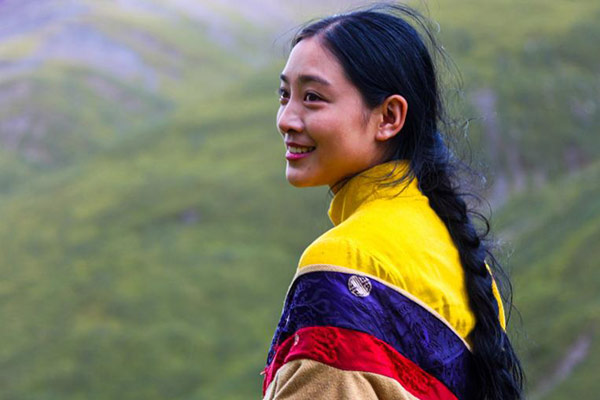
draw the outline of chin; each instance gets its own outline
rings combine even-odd
[[[286,178],[289,183],[293,186],[298,188],[305,187],[319,186],[325,183],[318,183],[314,178],[300,173],[296,173],[296,171],[292,171],[286,170]]]
[[[293,186],[298,188],[305,187],[316,186],[318,185],[311,184],[309,181],[295,177],[286,176],[287,181]]]

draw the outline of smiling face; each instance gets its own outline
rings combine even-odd
[[[300,41],[292,50],[281,75],[280,106],[277,115],[277,125],[286,145],[286,178],[293,185],[299,187],[325,185],[333,186],[341,180],[377,164],[382,161],[384,149],[381,142],[376,140],[376,135],[380,121],[376,112],[370,110],[366,107],[358,90],[346,77],[341,65],[333,55],[321,45],[318,38],[312,37]]]

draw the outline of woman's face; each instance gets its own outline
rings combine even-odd
[[[281,75],[280,106],[277,115],[277,127],[283,137],[286,148],[286,178],[293,185],[298,187],[324,185],[332,186],[345,177],[355,174],[382,161],[383,151],[381,144],[375,139],[378,123],[375,113],[366,107],[358,90],[346,77],[337,59],[324,48],[314,36],[300,41],[292,50]]]

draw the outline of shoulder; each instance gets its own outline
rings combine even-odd
[[[332,228],[312,242],[304,251],[301,256],[297,267],[302,268],[309,265],[318,264],[328,264],[348,266],[347,264],[350,258],[361,251],[360,247],[356,241],[348,237],[337,234],[336,228]]]
[[[325,269],[341,271],[340,267],[350,274],[361,274],[391,286],[434,311],[446,321],[465,339],[474,325],[474,318],[469,306],[463,271],[459,254],[446,228],[425,202],[402,199],[375,201],[367,208],[359,210],[350,218],[326,232],[307,247],[300,259],[298,273]]]
[[[339,227],[335,227],[325,233],[312,242],[304,251],[301,256],[298,266],[300,269],[308,265],[321,264],[329,264],[343,266],[351,268],[360,269],[362,264],[366,261],[373,262],[376,258],[365,244],[361,243],[360,239],[348,235],[344,235]]]
[[[368,207],[359,209],[349,218],[323,234],[307,247],[300,258],[298,266],[299,270],[314,265],[329,265],[345,267],[379,278],[419,296],[432,291],[428,285],[438,286],[442,283],[457,287],[462,285],[462,273],[457,250],[443,224],[425,202],[402,199],[386,199],[371,202]]]
[[[373,276],[397,286],[405,288],[405,283],[401,276],[392,268],[390,262],[385,255],[381,253],[381,246],[377,246],[377,236],[372,236],[370,240],[365,240],[365,232],[361,235],[351,222],[333,228],[322,235],[310,244],[301,255],[298,265],[298,274],[307,269],[316,268],[320,269],[341,267],[347,269],[351,272]]]

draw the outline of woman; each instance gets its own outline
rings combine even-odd
[[[264,373],[263,395],[269,399],[521,399],[523,372],[506,334],[502,303],[486,262],[495,263],[469,217],[470,212],[461,195],[451,157],[438,130],[444,116],[434,63],[423,38],[427,39],[431,49],[439,51],[422,17],[405,6],[380,5],[361,11],[329,17],[304,27],[293,40],[291,53],[281,75],[280,104],[276,122],[287,148],[286,178],[294,187],[329,185],[334,194],[328,215],[335,226],[314,241],[301,256],[298,270],[288,292],[281,319],[274,336]],[[426,35],[422,36],[405,19],[412,19]]]

